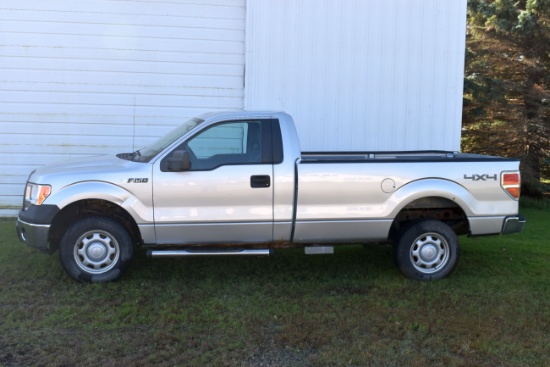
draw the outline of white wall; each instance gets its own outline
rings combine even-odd
[[[199,113],[217,110],[238,109],[243,108],[245,0],[89,0],[85,1],[63,0],[2,0],[0,4],[0,169],[0,215],[14,214],[21,205],[25,181],[33,168],[46,163],[83,156],[128,151],[139,148],[184,120]]]
[[[429,149],[460,150],[460,140],[466,21],[466,0],[279,0],[247,0],[247,33],[245,107],[249,109],[281,109],[291,114],[297,121],[302,150],[425,150]]]
[[[21,205],[24,184],[31,170],[42,164],[84,156],[135,150],[189,117],[207,111],[235,109],[281,109],[290,113],[297,119],[303,150],[360,150],[459,149],[466,12],[466,0],[43,0],[2,0],[0,6],[0,215],[14,214]]]

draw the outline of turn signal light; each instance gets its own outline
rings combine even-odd
[[[501,175],[501,186],[511,197],[515,199],[519,199],[520,195],[521,180],[520,173],[516,171],[517,172],[503,172]]]
[[[51,193],[51,186],[45,185],[40,185],[39,188],[36,200],[36,205],[41,205],[45,200]]]
[[[41,205],[47,198],[51,193],[51,185],[40,185],[32,183],[28,183],[25,190],[24,205],[23,207],[25,211],[32,205]]]

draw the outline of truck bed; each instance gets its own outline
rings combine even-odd
[[[392,151],[370,152],[301,152],[301,163],[337,163],[358,162],[381,161],[403,161],[430,162],[453,161],[457,162],[490,161],[516,161],[519,159],[514,159],[490,156],[478,154],[461,153],[449,151],[443,151],[430,150],[426,151]]]

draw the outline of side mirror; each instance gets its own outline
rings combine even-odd
[[[179,172],[188,170],[192,167],[189,158],[189,153],[184,150],[177,150],[173,152],[171,157],[167,158],[167,171]]]

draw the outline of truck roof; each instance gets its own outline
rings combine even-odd
[[[231,119],[254,118],[266,118],[283,114],[287,114],[282,111],[271,111],[267,110],[263,111],[250,110],[236,110],[232,111],[227,111],[209,112],[196,117],[206,120],[209,119]]]

